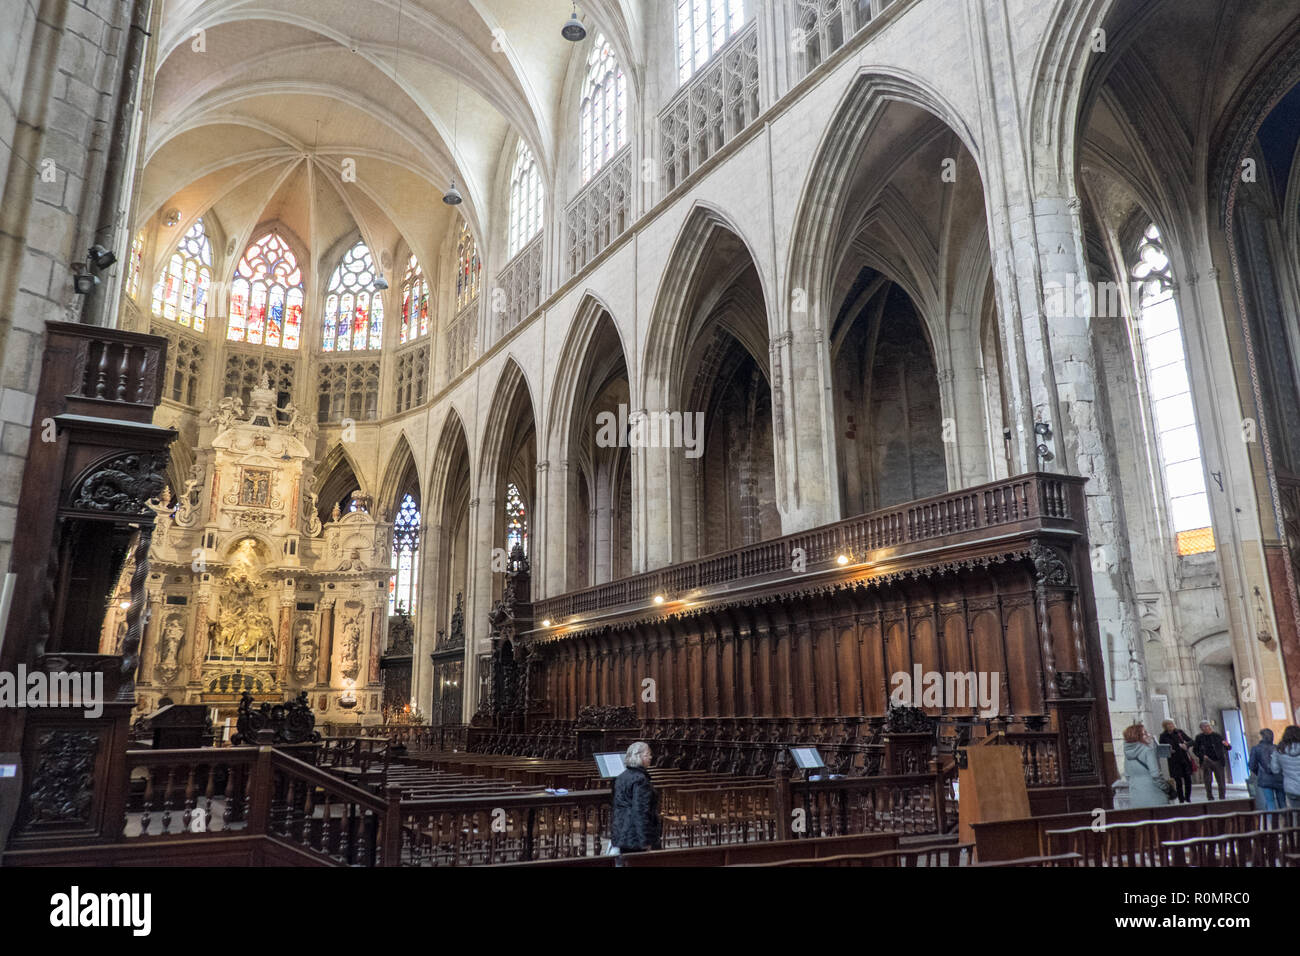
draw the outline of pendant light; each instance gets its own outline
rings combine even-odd
[[[453,206],[460,205],[463,201],[463,197],[457,188],[454,175],[451,180],[450,187],[444,195],[442,200],[446,205]],[[457,86],[456,105],[453,123],[453,164],[455,161],[455,153],[458,134],[458,126],[460,87],[459,80]]]
[[[573,42],[580,42],[586,38],[587,32],[578,17],[575,2],[571,16],[562,28],[561,33],[564,39]]]

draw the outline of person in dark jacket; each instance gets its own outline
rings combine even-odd
[[[659,815],[659,798],[647,772],[653,756],[647,743],[638,741],[629,747],[624,758],[626,769],[615,780],[612,804],[611,842],[622,854],[660,848],[661,823]]]
[[[1232,746],[1219,734],[1215,732],[1213,723],[1204,719],[1200,724],[1200,732],[1193,742],[1193,753],[1201,761],[1202,778],[1205,788],[1207,802],[1214,799],[1211,792],[1211,778],[1217,779],[1219,800],[1226,799],[1225,769],[1227,761],[1227,752]]]
[[[1282,739],[1270,757],[1270,766],[1274,773],[1280,774],[1283,779],[1283,787],[1288,808],[1300,808],[1300,726],[1290,724],[1284,730]]]
[[[1266,810],[1285,809],[1286,803],[1282,775],[1273,771],[1271,767],[1271,758],[1275,748],[1273,731],[1267,727],[1259,731],[1261,740],[1249,751],[1248,770],[1255,776],[1257,791],[1256,803],[1257,809]]]
[[[1164,720],[1162,724],[1163,731],[1159,738],[1159,743],[1170,745],[1170,755],[1168,761],[1169,774],[1174,783],[1178,802],[1187,803],[1191,801],[1192,778],[1195,767],[1191,752],[1192,738],[1177,727],[1173,720]]]

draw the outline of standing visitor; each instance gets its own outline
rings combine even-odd
[[[1195,761],[1192,755],[1192,738],[1177,727],[1174,721],[1165,719],[1162,723],[1163,731],[1159,738],[1159,743],[1170,745],[1169,772],[1176,789],[1177,800],[1181,803],[1191,802],[1192,777],[1196,769]]]
[[[638,741],[628,748],[624,760],[626,769],[615,780],[612,805],[611,844],[619,849],[620,856],[630,853],[660,848],[661,826],[658,809],[659,801],[647,769],[652,759],[651,750],[646,743]]]
[[[1272,755],[1275,750],[1273,730],[1264,728],[1260,730],[1260,741],[1249,752],[1248,769],[1254,777],[1256,786],[1256,809],[1269,810],[1286,808],[1282,774],[1272,770]]]
[[[1172,788],[1161,773],[1156,750],[1150,737],[1142,724],[1133,724],[1123,731],[1125,760],[1124,773],[1129,785],[1129,805],[1133,808],[1161,806],[1168,804]]]
[[[1273,771],[1282,775],[1287,806],[1291,808],[1300,808],[1300,726],[1290,725],[1285,728],[1281,742],[1271,755],[1270,765]]]
[[[1215,730],[1212,722],[1204,719],[1200,724],[1200,732],[1195,739],[1193,749],[1195,756],[1200,760],[1207,801],[1213,800],[1211,789],[1211,778],[1217,779],[1219,800],[1226,799],[1225,768],[1227,760],[1227,752],[1232,746]]]

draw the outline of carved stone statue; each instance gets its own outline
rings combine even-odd
[[[181,669],[180,652],[184,637],[184,628],[179,616],[174,615],[168,618],[162,632],[158,655],[157,674],[167,682],[173,681]]]
[[[235,575],[230,582],[228,592],[223,603],[218,625],[215,645],[218,656],[241,659],[274,660],[275,637],[274,626],[256,594],[253,582],[245,575]]]
[[[305,680],[310,677],[315,667],[316,661],[317,645],[310,621],[303,619],[298,622],[295,632],[295,675],[301,680]]]
[[[341,648],[340,671],[346,679],[355,679],[359,671],[361,638],[362,634],[360,622],[360,613],[351,619],[345,626]]]
[[[198,526],[200,515],[198,507],[199,492],[198,487],[202,484],[204,477],[204,466],[196,462],[191,469],[182,491],[178,499],[174,522],[177,527],[189,529]]]
[[[336,502],[331,512],[331,521],[336,522],[340,520],[341,513],[339,504]]]
[[[228,396],[221,399],[215,412],[208,419],[209,424],[216,424],[222,429],[228,429],[237,422],[242,421],[245,415],[243,401],[239,396]]]

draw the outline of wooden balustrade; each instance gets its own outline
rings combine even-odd
[[[376,796],[296,757],[269,747],[235,747],[126,752],[127,773],[132,784],[120,830],[120,838],[151,843],[213,840],[236,833],[270,838],[328,864],[362,866],[397,865],[397,832],[386,829],[387,820],[396,820],[397,793],[392,791],[385,797]]]
[[[810,568],[820,563],[832,564],[839,554],[851,555],[855,564],[884,558],[872,552],[908,550],[927,543],[964,544],[986,535],[989,529],[1031,523],[1053,528],[1083,522],[1082,479],[1043,473],[1033,473],[912,502],[753,545],[534,602],[534,620],[554,620],[646,602],[656,594],[680,595],[694,589],[776,574],[789,574],[794,549],[802,549]]]
[[[790,807],[802,810],[806,837],[821,837],[886,831],[904,834],[943,834],[949,832],[951,822],[947,796],[948,784],[942,774],[886,776],[817,781],[799,781],[790,783]]]
[[[601,851],[601,839],[609,837],[611,812],[609,791],[580,791],[561,795],[494,795],[463,798],[402,801],[400,808],[401,830],[401,863],[407,866],[462,866],[597,856]]]
[[[1250,810],[1225,813],[1207,813],[1150,820],[1116,822],[1101,826],[1094,824],[1048,830],[1043,835],[1046,854],[1078,853],[1084,866],[1112,867],[1202,865],[1235,865],[1228,863],[1199,863],[1197,853],[1237,853],[1241,848],[1224,843],[1201,845],[1203,841],[1262,831],[1280,831],[1290,835],[1278,845],[1289,852],[1300,851],[1300,808],[1269,811]],[[1185,857],[1181,848],[1194,847],[1194,854]],[[1276,862],[1252,865],[1283,865]]]

